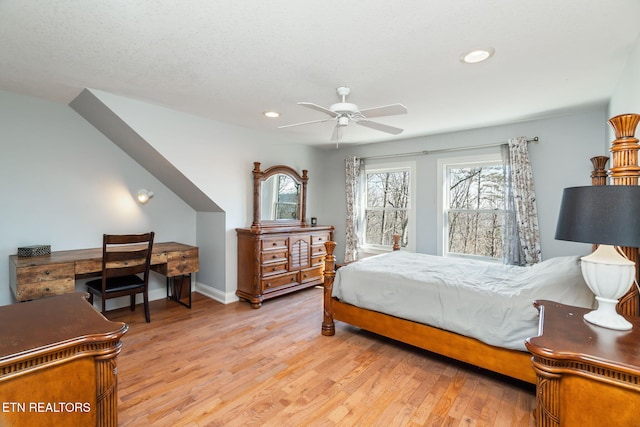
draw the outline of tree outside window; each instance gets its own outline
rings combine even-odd
[[[365,215],[365,244],[369,246],[391,246],[393,242],[392,238],[393,234],[401,234],[401,246],[405,247],[408,243],[408,231],[411,203],[411,173],[409,168],[403,168],[392,170],[366,170]]]
[[[446,247],[449,254],[478,256],[498,259],[502,259],[502,228],[505,217],[504,172],[502,164],[498,162],[491,162],[482,164],[474,163],[447,165],[446,170],[446,180],[447,198],[445,203]]]

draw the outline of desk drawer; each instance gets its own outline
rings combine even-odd
[[[94,276],[100,276],[102,269],[102,259],[88,259],[86,260],[79,260],[75,262],[75,274],[79,276],[87,277]]]
[[[199,271],[199,257],[198,248],[189,249],[189,250],[170,252],[167,255],[166,273],[165,275],[169,277],[193,273]]]
[[[64,264],[53,264],[19,268],[16,272],[16,286],[15,293],[17,301],[22,301],[71,292],[75,290],[74,263],[66,263]]]

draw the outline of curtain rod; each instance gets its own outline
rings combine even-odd
[[[436,153],[451,152],[475,149],[493,147],[500,146],[508,143],[508,140],[500,143],[495,143],[480,145],[439,149],[405,153],[386,155],[373,156],[369,157],[364,157],[360,159],[364,160],[372,160],[392,158],[413,156],[433,154]],[[535,137],[531,139],[527,139],[527,143],[539,143],[539,137]]]

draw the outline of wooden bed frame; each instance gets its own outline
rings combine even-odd
[[[335,332],[335,321],[341,321],[371,332],[439,354],[533,384],[536,384],[536,375],[532,367],[530,353],[522,351],[513,350],[492,346],[470,337],[374,311],[357,307],[340,301],[332,296],[333,285],[336,265],[334,251],[336,246],[335,242],[330,241],[325,243],[327,254],[325,258],[324,285],[324,314],[322,326],[322,335],[333,336]]]
[[[475,339],[437,328],[354,306],[332,297],[336,266],[334,251],[337,243],[329,241],[325,243],[326,250],[324,278],[324,313],[322,327],[322,334],[328,336],[335,335],[335,321],[341,321],[371,332],[485,369],[530,383],[536,384],[536,374],[532,368],[531,353],[492,346]],[[607,156],[599,156],[591,159],[594,169],[592,173],[592,185],[606,185],[606,175],[612,177],[612,184],[639,185],[640,169],[638,165],[638,139],[628,137],[634,132],[627,130],[618,131],[617,127],[629,126],[627,117],[616,116],[609,121],[616,132],[617,139],[612,142],[613,163],[612,168],[608,174],[605,167]],[[638,290],[633,285],[630,290],[619,302],[618,310],[621,314],[638,317],[640,308]],[[638,248],[624,248],[627,256],[638,264]],[[398,241],[394,236],[394,250],[399,249]],[[624,124],[615,123],[616,119]]]

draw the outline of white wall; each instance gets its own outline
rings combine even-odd
[[[212,274],[208,279],[225,281],[213,283],[206,281],[207,287],[200,289],[205,293],[219,300],[230,301],[235,298],[234,294],[237,287],[237,249],[235,228],[250,227],[253,210],[253,181],[251,172],[255,161],[261,162],[263,168],[279,164],[286,164],[298,170],[308,169],[310,178],[308,189],[308,212],[314,212],[322,184],[318,176],[320,162],[317,156],[318,150],[307,146],[283,142],[282,133],[262,133],[180,112],[149,103],[131,99],[92,89],[92,93],[112,111],[201,190],[224,211],[224,215],[206,226],[211,230],[211,239],[224,240],[224,246],[220,246],[220,242],[209,242],[202,230],[197,231],[199,245],[208,251],[213,251],[224,258],[224,274]],[[204,224],[209,215],[201,215],[198,224]],[[212,228],[214,223],[222,229]]]
[[[344,255],[344,240],[346,208],[344,186],[344,158],[350,155],[365,157],[458,147],[482,145],[506,141],[510,137],[525,136],[529,138],[540,137],[540,143],[529,145],[537,198],[541,236],[542,256],[546,259],[556,256],[585,253],[588,249],[586,245],[554,240],[556,222],[563,187],[591,184],[590,174],[593,168],[589,160],[593,156],[609,154],[604,150],[606,119],[604,106],[561,117],[532,121],[376,144],[355,146],[344,146],[337,150],[326,152],[324,166],[326,172],[324,200],[327,207],[320,216],[336,226],[337,256],[341,260]],[[482,154],[494,149],[476,149],[411,157],[417,162],[417,234],[416,251],[429,254],[437,254],[437,162],[438,158]],[[405,161],[406,157],[397,160]]]
[[[0,208],[0,305],[10,304],[13,300],[9,285],[9,255],[15,254],[18,247],[37,244],[50,244],[53,250],[101,247],[103,233],[122,233],[155,230],[157,241],[176,241],[195,245],[196,213],[69,107],[0,90],[0,130],[2,128],[0,166],[0,193],[2,197]],[[154,273],[151,284],[151,297],[156,298],[165,296],[165,283],[162,277]],[[135,203],[134,196],[141,187],[154,191],[155,196],[146,206]],[[83,289],[82,283],[77,283],[77,289]]]
[[[608,118],[622,114],[633,113],[640,114],[640,37],[636,43],[635,47],[628,60],[625,68],[619,80],[616,88],[610,100],[608,111]],[[609,143],[615,139],[613,131],[609,125],[607,136],[607,142]],[[640,137],[640,125],[636,132],[636,138]]]

